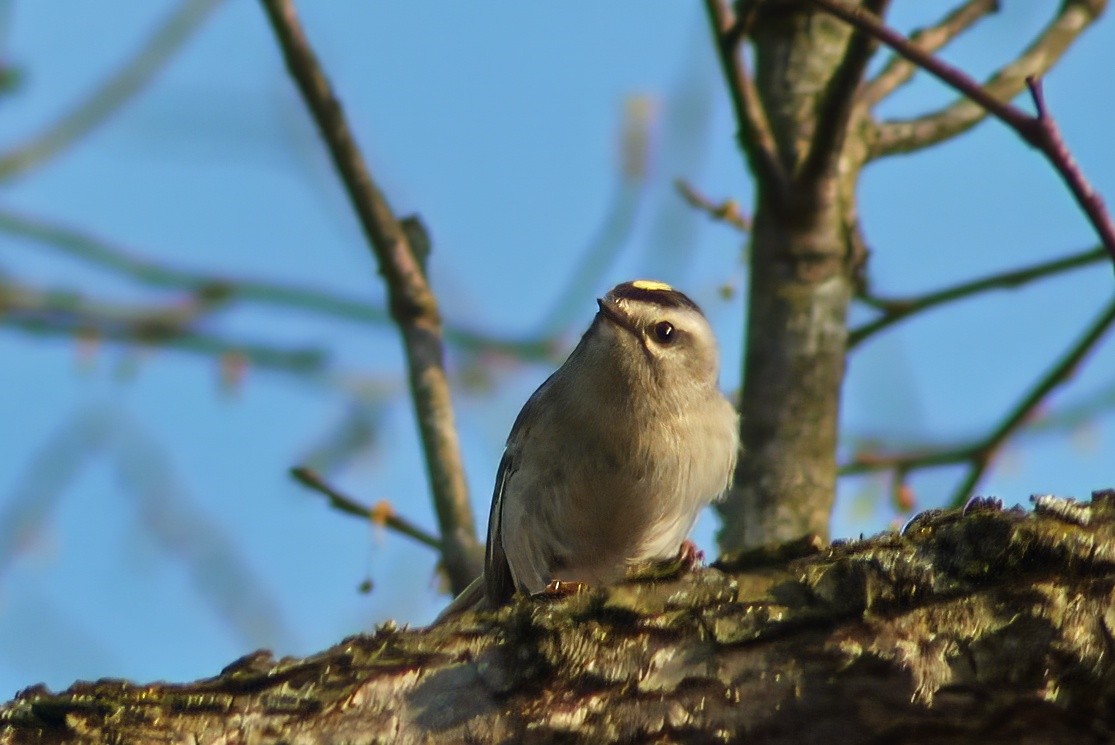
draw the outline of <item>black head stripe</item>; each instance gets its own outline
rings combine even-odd
[[[644,280],[637,280],[619,284],[608,293],[608,298],[614,300],[625,300],[648,303],[667,308],[687,308],[701,313],[700,309],[688,296],[663,283]]]

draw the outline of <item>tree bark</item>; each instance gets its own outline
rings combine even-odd
[[[846,313],[853,294],[853,281],[864,259],[855,207],[855,186],[866,157],[866,110],[855,95],[874,44],[837,19],[801,3],[761,3],[735,22],[745,25],[755,58],[754,99],[759,129],[765,126],[766,144],[741,122],[742,144],[757,182],[751,250],[746,349],[743,370],[741,437],[742,453],[731,493],[720,508],[724,523],[718,539],[722,550],[733,551],[810,534],[826,535],[835,492],[837,424],[847,345]],[[863,5],[880,10],[886,2],[866,0]],[[742,49],[730,48],[721,54],[743,54]]]
[[[622,742],[1030,743],[1111,742],[1115,733],[1115,490],[1094,494],[1091,503],[1039,497],[1032,514],[981,500],[959,510],[920,514],[901,532],[822,547],[818,538],[740,553],[674,580],[625,583],[554,602],[521,600],[495,613],[468,614],[439,626],[414,631],[385,626],[309,658],[274,660],[265,651],[235,661],[216,677],[184,685],[141,685],[112,680],[76,684],[60,694],[32,686],[0,709],[0,743],[171,742],[215,743]]]

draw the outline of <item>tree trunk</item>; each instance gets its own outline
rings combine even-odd
[[[866,113],[854,100],[872,46],[840,21],[800,3],[764,3],[748,18],[738,19],[748,27],[756,64],[755,97],[771,140],[768,167],[756,163],[757,135],[741,125],[744,148],[757,182],[751,249],[746,348],[743,370],[741,440],[743,449],[732,493],[720,508],[724,524],[719,536],[721,550],[730,551],[793,539],[806,534],[826,535],[835,492],[837,424],[847,342],[846,314],[853,292],[853,280],[863,260],[855,209],[855,186],[867,152],[860,126]],[[723,53],[743,54],[738,48]]]
[[[521,600],[495,613],[470,614],[429,629],[401,630],[388,625],[304,660],[273,660],[266,652],[242,658],[211,679],[184,685],[141,685],[109,680],[77,684],[59,695],[34,686],[0,709],[0,743],[169,742],[477,742],[605,742],[1048,743],[1109,742],[1115,739],[1115,491],[1107,491],[1085,504],[1050,498],[1038,499],[1034,514],[979,501],[960,511],[924,513],[897,533],[822,548],[818,539],[745,552],[674,580],[623,584],[550,603]]]

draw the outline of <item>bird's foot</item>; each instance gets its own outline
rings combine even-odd
[[[698,549],[693,542],[687,539],[681,545],[675,558],[664,561],[650,561],[630,565],[627,570],[626,577],[627,581],[650,581],[676,578],[686,572],[691,571],[700,566],[704,557],[703,552]]]
[[[555,599],[562,598],[577,594],[588,590],[587,583],[576,581],[551,580],[547,584],[542,592],[536,593],[531,597],[538,599]]]

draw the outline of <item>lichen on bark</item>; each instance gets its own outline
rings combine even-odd
[[[403,630],[390,624],[306,659],[275,660],[263,652],[240,659],[213,678],[182,685],[142,685],[110,680],[77,684],[61,694],[31,687],[0,709],[0,742],[357,742],[735,742],[1074,742],[1115,738],[1115,492],[1101,492],[1089,504],[1042,497],[1031,512],[978,500],[963,510],[924,512],[900,531],[825,546],[817,539],[744,551],[672,580],[625,583],[550,603],[521,599],[498,612],[470,613],[432,628]]]

